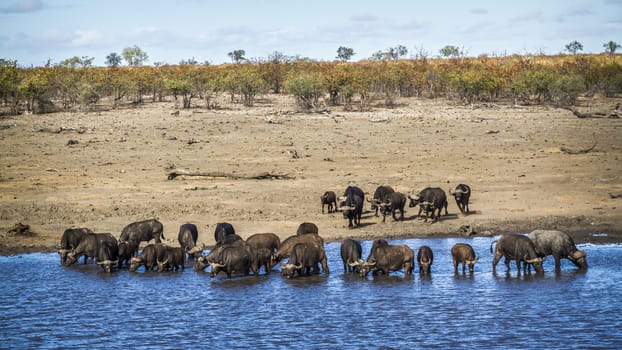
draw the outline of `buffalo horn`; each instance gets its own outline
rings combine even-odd
[[[540,263],[544,260],[541,258],[535,257],[537,258],[531,259],[526,259],[525,262],[530,264],[539,263]]]
[[[585,251],[577,250],[570,254],[570,258],[571,257],[575,259],[585,258],[586,257],[586,253]]]
[[[213,262],[210,264],[212,268],[213,269],[216,267],[224,267],[225,265],[214,262]]]
[[[361,260],[359,259],[358,261],[352,262],[351,263],[348,259],[348,265],[352,267],[355,267],[360,265],[361,264]]]
[[[473,264],[478,263],[476,262],[480,259],[477,257],[476,256],[475,260],[466,260],[466,263],[469,264]]]
[[[194,254],[201,251],[201,248],[197,246],[195,246],[193,247],[186,252],[189,254]]]
[[[282,264],[281,265],[281,269],[284,270],[292,268],[296,266],[296,265],[289,263],[284,264],[286,263]]]

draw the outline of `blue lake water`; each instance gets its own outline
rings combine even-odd
[[[562,260],[562,273],[555,274],[552,257],[544,263],[545,275],[518,274],[513,263],[508,274],[502,261],[497,267],[497,275],[492,275],[490,245],[493,238],[469,239],[415,239],[393,240],[391,244],[407,244],[416,251],[424,243],[433,249],[435,258],[430,279],[415,274],[406,280],[401,272],[366,278],[344,274],[339,253],[340,242],[326,243],[326,249],[331,273],[288,280],[275,271],[269,275],[228,278],[223,274],[211,279],[208,272],[196,273],[188,261],[184,272],[129,272],[125,269],[107,274],[94,264],[77,264],[69,268],[61,266],[57,254],[26,254],[0,258],[0,348],[102,348],[123,347],[135,349],[170,348],[353,348],[518,348],[522,349],[587,348],[622,349],[622,245],[580,245],[587,253],[589,270],[580,272],[568,260]],[[471,244],[480,258],[472,275],[454,275],[450,247],[459,241]],[[372,243],[367,241],[363,243],[363,256],[367,256]]]

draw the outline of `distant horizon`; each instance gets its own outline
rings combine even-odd
[[[483,0],[466,3],[454,0],[421,3],[403,0],[392,0],[382,3],[366,0],[316,1],[311,4],[274,0],[267,2],[256,0],[242,0],[235,2],[211,2],[188,0],[172,5],[164,0],[109,1],[49,0],[0,0],[0,58],[15,60],[22,67],[43,67],[49,59],[54,64],[75,56],[94,58],[93,66],[104,67],[107,55],[114,52],[120,55],[123,48],[137,46],[150,56],[145,65],[152,66],[158,62],[177,66],[182,60],[195,59],[200,65],[207,61],[212,65],[231,63],[228,53],[244,49],[246,59],[266,58],[275,52],[316,61],[335,61],[339,46],[352,48],[355,53],[349,61],[356,62],[370,59],[374,53],[401,45],[409,51],[403,58],[411,58],[423,49],[429,58],[437,58],[442,47],[450,45],[463,49],[466,57],[528,55],[557,55],[565,53],[565,46],[575,40],[583,45],[582,54],[599,54],[605,52],[603,45],[610,41],[621,43],[622,23],[622,0],[526,1],[500,4],[491,0]]]
[[[561,52],[556,54],[538,53],[516,53],[501,55],[494,55],[481,54],[477,56],[468,55],[457,57],[443,57],[439,55],[430,56],[426,56],[425,59],[430,60],[444,60],[459,59],[463,58],[468,59],[476,59],[481,57],[496,58],[500,58],[518,56],[547,57],[564,56],[574,57],[575,56],[593,56],[610,55],[606,52],[592,53],[579,52],[575,54]],[[141,65],[134,66],[127,64],[124,59],[117,67],[137,68],[146,67],[177,66],[187,64],[179,62],[175,63],[163,62],[148,62]],[[255,59],[248,59],[240,63],[232,62],[213,63],[197,62],[191,65],[202,66],[211,66],[230,65],[250,63],[251,64],[260,64],[266,61],[259,62]],[[306,57],[293,57],[293,61],[303,61],[323,63],[338,62],[343,62],[337,59],[327,60],[323,60]],[[357,60],[352,59],[344,62],[347,63],[358,63],[379,61],[393,61],[391,60],[376,60],[371,57]],[[15,62],[19,68],[45,68],[47,64],[38,65],[24,66],[18,61]],[[414,57],[400,57],[397,61],[418,60],[422,58]],[[88,67],[101,68],[113,68],[104,64],[102,65],[93,64]],[[50,61],[49,66],[52,67],[59,66],[64,59],[58,62]],[[618,56],[622,55],[622,48],[620,52],[616,52],[613,56]],[[65,59],[76,57],[81,58],[85,57],[92,58],[87,56],[73,56]],[[8,57],[0,57],[0,59],[11,60],[15,60]]]

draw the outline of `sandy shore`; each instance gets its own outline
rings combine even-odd
[[[270,95],[249,109],[222,99],[218,111],[199,108],[179,110],[172,101],[98,112],[13,116],[0,118],[0,254],[57,250],[63,230],[70,227],[88,227],[97,232],[111,232],[117,237],[127,223],[156,217],[164,224],[167,242],[176,246],[179,225],[189,221],[199,226],[199,243],[213,244],[213,230],[217,222],[230,221],[243,238],[259,232],[273,232],[283,238],[293,234],[301,222],[315,222],[327,241],[345,238],[460,236],[462,226],[471,226],[481,235],[555,228],[568,232],[579,242],[622,242],[622,198],[616,196],[622,193],[622,120],[605,118],[579,119],[567,110],[544,106],[517,107],[503,103],[467,105],[440,99],[401,99],[397,108],[375,107],[369,112],[346,112],[335,106],[329,114],[298,113],[291,97]],[[351,183],[372,195],[378,185],[387,185],[407,194],[428,187],[454,188],[459,183],[469,184],[473,191],[470,215],[462,215],[450,197],[449,214],[433,225],[415,217],[418,211],[407,208],[405,221],[383,223],[369,211],[364,214],[360,227],[350,229],[340,213],[322,214],[319,196],[328,189],[340,194]],[[607,111],[619,100],[582,100],[581,111]],[[174,169],[219,176],[181,176],[169,181],[168,174]],[[18,222],[29,226],[29,232],[17,235],[10,231]],[[596,142],[596,148],[584,154],[567,154],[560,149],[586,150]]]

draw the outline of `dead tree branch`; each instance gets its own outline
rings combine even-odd
[[[566,147],[560,147],[560,149],[563,153],[568,154],[585,154],[590,152],[594,150],[597,144],[597,140],[595,136],[596,135],[593,135],[594,139],[594,142],[591,147],[583,149],[576,149],[578,150],[568,148]]]
[[[176,169],[169,172],[167,176],[168,180],[173,180],[180,176],[193,176],[213,178],[239,179],[244,180],[261,180],[265,179],[272,180],[282,180],[295,179],[295,176],[292,176],[286,173],[264,172],[249,175],[241,174],[228,173],[219,171],[208,172],[196,171],[190,171],[182,169]]]

